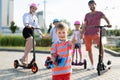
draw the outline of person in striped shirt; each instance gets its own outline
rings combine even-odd
[[[60,67],[57,63],[52,69],[52,80],[70,80],[70,76],[72,71],[71,64],[72,58],[72,54],[71,52],[72,46],[76,40],[76,36],[75,34],[72,40],[67,40],[68,26],[68,25],[62,22],[60,22],[56,27],[56,33],[59,39],[58,41],[53,44],[52,43],[51,52],[51,57],[54,63],[56,59],[57,54],[58,55],[63,59],[65,59],[65,61],[61,63],[63,63],[63,65],[61,66]]]

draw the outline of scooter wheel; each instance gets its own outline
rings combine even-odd
[[[108,59],[107,65],[111,65],[111,61],[109,60]]]
[[[38,68],[36,63],[34,63],[32,67],[32,72],[35,73],[38,71]]]
[[[87,62],[85,58],[84,60],[84,69],[88,68],[87,67]]]
[[[19,65],[18,60],[14,60],[14,67],[15,69],[18,68],[18,63]]]

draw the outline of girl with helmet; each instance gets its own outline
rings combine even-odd
[[[32,49],[33,47],[32,40],[33,42],[33,35],[32,28],[39,28],[38,21],[37,17],[36,17],[35,13],[38,8],[38,5],[34,3],[33,2],[30,6],[30,12],[24,14],[23,17],[23,23],[25,27],[24,28],[22,34],[23,32],[23,36],[26,40],[25,49],[23,57],[20,59],[21,63],[25,65],[28,64],[28,55]],[[37,30],[38,34],[40,34],[43,38],[43,36],[42,32],[38,29]]]
[[[72,37],[73,38],[74,33],[76,36],[76,40],[78,41],[75,42],[72,54],[72,65],[76,64],[74,63],[74,59],[75,49],[79,49],[78,50],[80,57],[80,59],[78,64],[81,65],[82,65],[82,58],[81,45],[81,41],[82,37],[80,27],[80,22],[79,21],[75,21],[74,23],[75,29],[73,32]]]

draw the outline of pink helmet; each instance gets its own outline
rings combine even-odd
[[[80,22],[79,21],[75,21],[74,24],[75,25],[76,24],[80,25]]]
[[[38,5],[34,3],[31,3],[30,7],[33,7],[38,8]]]

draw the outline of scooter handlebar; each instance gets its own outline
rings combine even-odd
[[[106,27],[111,28],[113,26],[111,25],[103,25]]]
[[[113,26],[111,25],[106,25],[102,26],[91,26],[96,28],[101,27],[106,27],[111,28]]]
[[[31,27],[33,29],[39,29],[41,28],[37,28]]]

